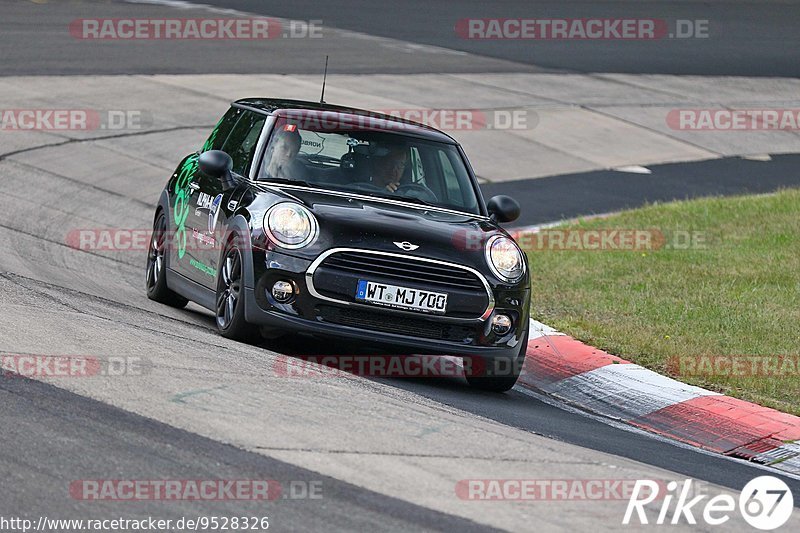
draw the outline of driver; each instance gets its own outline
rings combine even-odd
[[[298,179],[298,171],[301,170],[300,165],[296,159],[301,146],[301,137],[299,133],[296,129],[288,130],[285,129],[277,132],[267,151],[268,162],[263,171],[261,179],[274,179],[278,178],[287,179]]]
[[[372,181],[375,186],[387,190],[392,193],[396,192],[400,185],[400,181],[403,176],[409,161],[408,152],[404,147],[400,146],[389,147],[389,153],[374,160]]]

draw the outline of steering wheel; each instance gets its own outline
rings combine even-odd
[[[372,192],[381,191],[381,189],[371,183],[367,182],[354,182],[356,183],[351,183],[347,185],[347,187],[355,190],[359,190],[367,192]]]
[[[396,193],[401,196],[418,199],[428,203],[437,203],[438,199],[434,193],[426,186],[420,183],[412,183],[408,184],[404,184],[397,188]]]

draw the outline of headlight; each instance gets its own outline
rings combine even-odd
[[[317,235],[317,222],[314,216],[304,207],[295,203],[285,202],[274,205],[266,212],[264,222],[264,229],[271,241],[284,248],[295,249],[303,247],[311,243]]]
[[[521,251],[511,238],[500,235],[496,235],[487,240],[485,251],[486,259],[494,274],[506,282],[515,282],[522,278],[525,272],[525,262]]]

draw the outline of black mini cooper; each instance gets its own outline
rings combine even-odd
[[[234,102],[199,151],[184,158],[158,200],[146,272],[148,298],[180,308],[190,300],[214,312],[221,335],[246,342],[300,332],[388,344],[415,353],[463,356],[468,381],[475,387],[503,392],[515,384],[525,355],[529,324],[530,282],[525,255],[499,224],[517,219],[520,206],[510,197],[498,196],[484,203],[476,178],[459,143],[437,129],[386,115],[326,104],[276,99],[245,99]]]

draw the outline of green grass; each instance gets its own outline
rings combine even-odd
[[[532,316],[584,342],[680,380],[788,412],[800,415],[800,369],[779,372],[779,376],[735,377],[711,373],[689,375],[669,364],[670,358],[702,356],[763,356],[777,361],[780,356],[800,356],[800,190],[791,189],[768,195],[704,199],[652,205],[605,218],[558,226],[573,229],[657,229],[666,236],[667,245],[657,250],[641,251],[536,250],[528,252],[533,279]],[[706,238],[705,245],[687,249],[671,246],[673,237],[691,231]]]

